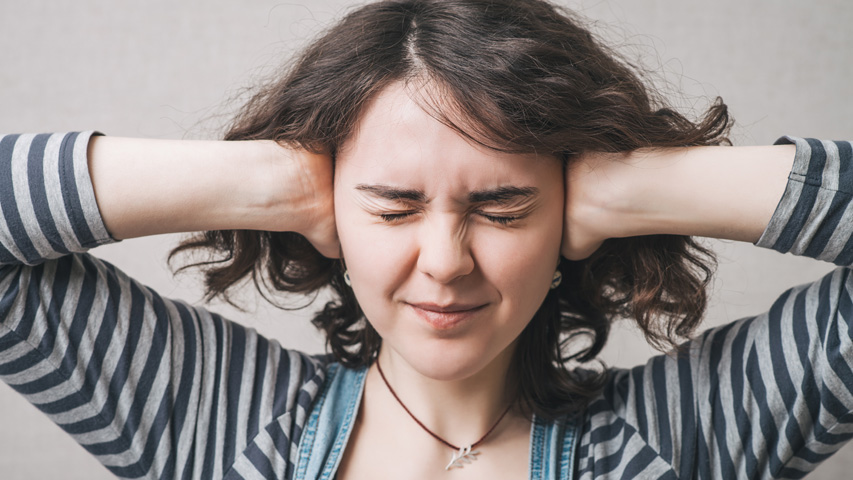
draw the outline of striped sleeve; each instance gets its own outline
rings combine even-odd
[[[605,391],[591,404],[586,417],[578,453],[578,478],[698,478],[801,478],[836,451],[853,436],[853,313],[851,269],[851,196],[853,189],[851,143],[785,137],[779,142],[796,144],[796,158],[785,192],[757,246],[813,257],[843,265],[818,281],[791,289],[780,296],[768,312],[709,330],[687,343],[680,354],[657,356],[644,365],[628,370],[613,370]]]
[[[279,344],[208,311],[162,297],[109,264],[81,251],[111,241],[100,217],[86,167],[86,143],[90,134],[4,136],[0,141],[0,201],[3,215],[0,231],[0,378],[53,420],[118,478],[288,478],[292,471],[299,437],[324,377],[325,361],[282,349]]]
[[[853,153],[850,142],[832,141],[783,137],[776,144],[796,144],[796,154],[786,191],[765,231],[755,245],[774,249],[780,252],[806,256],[845,266],[853,265],[853,203],[850,198],[853,193]]]
[[[113,242],[100,216],[88,171],[87,152],[89,140],[94,132],[83,133],[27,135],[7,135],[0,137],[0,207],[0,264],[22,263],[31,265],[72,252],[81,252],[96,246]]]

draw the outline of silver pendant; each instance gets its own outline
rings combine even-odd
[[[470,464],[473,460],[477,460],[477,456],[480,452],[476,450],[472,450],[472,445],[467,445],[469,446],[462,447],[457,451],[453,453],[451,460],[445,468],[445,470],[449,470],[453,468],[463,468],[466,464]]]

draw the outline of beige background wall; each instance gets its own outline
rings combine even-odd
[[[340,0],[165,1],[59,0],[1,1],[0,6],[0,132],[33,132],[98,129],[110,135],[168,138],[214,138],[234,103],[227,102],[260,77],[269,74],[309,36],[314,34],[356,2]],[[723,0],[708,2],[665,0],[562,0],[593,20],[636,54],[667,72],[673,87],[694,95],[682,104],[701,108],[709,97],[720,95],[729,103],[738,122],[734,135],[736,145],[767,144],[784,134],[853,140],[853,1]],[[0,383],[0,479],[109,479],[107,472],[9,388]],[[831,266],[734,243],[714,242],[721,262],[707,325],[717,325],[767,308],[776,296],[790,286],[817,278]],[[162,236],[104,247],[95,252],[166,295],[198,301],[197,279],[187,275],[174,280],[163,263],[166,252],[177,237]],[[220,305],[212,307],[281,341],[284,346],[314,352],[322,351],[322,341],[309,325],[305,316],[259,307],[240,313]],[[621,328],[613,338],[604,357],[611,366],[633,366],[653,353],[630,328]],[[853,465],[849,445],[809,478],[848,478]]]

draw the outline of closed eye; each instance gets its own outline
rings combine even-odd
[[[484,213],[479,213],[482,217],[494,223],[504,225],[508,225],[522,218],[523,217],[517,216],[502,216],[492,215]]]
[[[391,213],[383,213],[378,215],[384,222],[388,223],[392,223],[406,218],[416,213],[409,211],[411,212]]]

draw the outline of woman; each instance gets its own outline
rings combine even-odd
[[[12,191],[42,182],[38,171],[20,174],[20,158],[58,158],[63,204],[51,203],[52,190],[32,197],[9,222],[4,262],[45,265],[7,267],[9,283],[41,288],[48,319],[67,320],[72,349],[94,352],[87,369],[35,374],[47,361],[27,362],[10,352],[7,380],[50,413],[117,474],[228,476],[434,476],[438,464],[454,468],[475,462],[453,474],[478,478],[513,478],[559,470],[561,476],[700,474],[787,474],[807,469],[789,463],[813,445],[779,444],[780,459],[758,455],[736,462],[725,455],[779,439],[758,417],[772,414],[778,428],[805,419],[803,407],[820,404],[800,391],[790,411],[760,404],[747,420],[762,428],[762,438],[718,443],[743,417],[719,421],[724,411],[699,401],[701,370],[722,358],[748,358],[742,344],[715,351],[713,333],[689,345],[680,359],[658,360],[647,367],[649,395],[635,397],[662,408],[666,400],[685,404],[679,427],[658,410],[615,405],[627,390],[645,385],[643,376],[580,374],[552,364],[562,360],[554,330],[591,332],[594,343],[571,358],[585,360],[601,349],[610,316],[632,310],[652,341],[665,342],[695,325],[703,304],[700,249],[682,237],[644,237],[652,234],[716,236],[844,258],[834,223],[819,230],[822,243],[787,242],[822,217],[785,206],[802,204],[797,175],[785,189],[787,173],[818,168],[819,143],[798,141],[796,163],[793,146],[746,149],[642,149],[721,142],[729,121],[720,104],[697,126],[670,111],[654,109],[633,74],[546,5],[533,1],[514,18],[518,4],[435,3],[360,9],[309,50],[291,75],[255,98],[229,134],[230,139],[273,138],[282,142],[182,144],[77,136],[5,137]],[[209,271],[208,287],[214,295],[271,264],[270,281],[277,290],[311,291],[331,282],[340,297],[315,322],[327,331],[337,361],[279,352],[260,338],[207,313],[164,300],[91,257],[81,255],[41,264],[47,258],[118,239],[164,232],[222,229],[286,231],[300,234],[211,233],[183,249],[211,248],[228,256]],[[29,331],[28,297],[10,288],[10,339]],[[785,308],[741,325],[751,338],[765,322],[796,326],[798,312]],[[711,387],[726,389],[775,359],[773,348],[748,369],[713,377]],[[532,31],[574,36],[571,42],[537,43],[519,37]],[[828,169],[845,158],[844,144],[826,144]],[[844,291],[843,269],[822,285]],[[678,390],[666,393],[666,376],[678,373]],[[56,305],[70,286],[80,297]],[[650,436],[641,426],[647,422],[665,430]],[[99,378],[92,386],[62,376]],[[659,330],[652,321],[661,317],[673,331]],[[600,437],[614,427],[624,438]],[[19,337],[9,351],[27,347]],[[23,356],[48,355],[36,347]],[[820,439],[831,449],[840,439]],[[465,32],[475,46],[458,41]],[[507,88],[513,82],[538,88]]]

